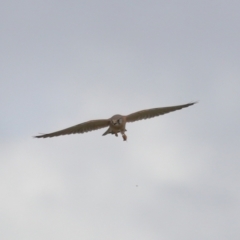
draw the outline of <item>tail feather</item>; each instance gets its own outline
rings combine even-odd
[[[102,136],[104,136],[110,133],[111,133],[111,128],[109,127],[106,132],[104,132]]]

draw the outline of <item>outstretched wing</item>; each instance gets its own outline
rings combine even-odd
[[[95,130],[109,126],[109,120],[107,119],[104,119],[100,120],[93,120],[76,125],[62,130],[47,134],[40,135],[38,136],[34,136],[37,138],[42,138],[53,137],[57,136],[70,134],[83,133]]]
[[[168,113],[173,111],[180,110],[180,109],[188,107],[195,104],[197,102],[195,102],[191,103],[182,105],[166,107],[158,108],[149,109],[140,111],[130,114],[126,116],[126,121],[128,122],[132,122],[145,119],[151,118]]]

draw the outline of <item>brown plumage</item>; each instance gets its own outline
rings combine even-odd
[[[160,115],[161,115],[188,107],[195,104],[197,102],[193,102],[188,104],[166,107],[149,109],[140,111],[130,114],[126,116],[120,115],[115,115],[112,117],[108,119],[93,120],[82,123],[62,130],[47,134],[36,136],[36,138],[44,138],[53,137],[57,136],[70,134],[83,133],[95,130],[106,127],[109,127],[105,133],[104,132],[103,136],[109,134],[115,134],[115,136],[118,136],[119,131],[121,133],[124,141],[126,141],[127,137],[125,133],[126,129],[125,128],[126,123],[129,122],[134,122],[140,120],[156,117]]]

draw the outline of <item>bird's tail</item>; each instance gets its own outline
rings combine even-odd
[[[109,127],[106,132],[104,132],[102,136],[104,136],[110,133],[111,133],[111,128]]]

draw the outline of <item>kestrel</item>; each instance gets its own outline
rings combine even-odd
[[[108,127],[107,131],[102,135],[104,136],[108,134],[115,134],[115,136],[118,136],[118,133],[121,133],[124,141],[128,140],[127,139],[127,135],[126,137],[125,131],[127,131],[125,127],[127,122],[134,122],[140,120],[151,118],[161,115],[184,108],[188,107],[195,104],[197,102],[188,103],[188,104],[173,106],[165,107],[149,109],[140,111],[130,114],[126,116],[117,114],[108,119],[93,120],[82,123],[62,130],[47,134],[36,136],[36,138],[44,138],[53,137],[57,136],[70,134],[83,133],[95,130],[106,127]]]

